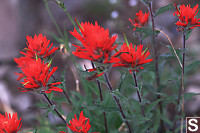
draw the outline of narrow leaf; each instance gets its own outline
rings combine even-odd
[[[89,110],[97,110],[107,112],[118,112],[119,110],[117,107],[113,106],[108,106],[100,105],[96,105],[94,106],[85,106],[85,108],[87,108]]]
[[[170,10],[173,9],[174,9],[176,8],[172,5],[174,4],[169,4],[167,5],[162,7],[156,10],[155,15],[155,17]]]
[[[159,99],[155,101],[150,104],[151,105],[146,106],[145,111],[147,113],[149,113],[152,109],[153,111],[153,109],[159,102],[163,100],[164,99]]]
[[[185,68],[185,73],[187,73],[191,70],[192,70],[196,67],[200,66],[200,61],[197,61],[189,65]]]
[[[192,29],[188,30],[187,29],[185,36],[185,38],[187,41],[190,36],[192,32]]]

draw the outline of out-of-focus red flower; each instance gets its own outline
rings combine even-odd
[[[21,67],[22,73],[16,73],[16,75],[19,75],[18,81],[19,80],[23,78],[23,82],[19,82],[23,84],[24,88],[18,88],[22,90],[22,92],[33,91],[38,91],[38,89],[42,88],[41,92],[50,93],[51,91],[55,91],[62,92],[63,90],[59,88],[54,86],[55,85],[61,84],[61,82],[49,83],[48,84],[49,79],[52,75],[57,69],[57,67],[53,67],[53,68],[50,72],[50,64],[48,63],[44,64],[44,61],[41,61],[41,59],[25,61],[27,62],[25,64],[23,59],[22,61],[19,57],[19,59],[15,59],[15,60],[19,67],[20,65]]]
[[[21,127],[22,126],[21,119],[22,119],[21,117],[18,121],[17,113],[13,113],[12,117],[10,113],[9,115],[6,111],[5,116],[0,114],[0,133],[17,133]]]
[[[134,19],[134,23],[129,17],[129,20],[134,27],[139,27],[140,28],[144,26],[144,25],[148,23],[149,13],[150,12],[146,13],[146,11],[143,15],[143,13],[140,9],[139,13],[136,13],[137,18]],[[135,28],[134,29],[135,31]]]
[[[200,18],[198,19],[195,17],[197,14],[199,10],[198,6],[199,6],[198,4],[193,8],[190,7],[190,4],[186,6],[185,5],[181,5],[179,8],[178,10],[178,8],[176,4],[175,4],[177,11],[175,11],[173,15],[175,16],[176,13],[177,17],[178,15],[179,21],[177,21],[176,25],[181,26],[185,28],[192,29],[196,27],[200,26]]]
[[[89,124],[89,119],[87,118],[83,115],[83,111],[82,110],[79,117],[79,121],[76,116],[75,114],[73,119],[72,117],[72,120],[69,121],[70,125],[68,123],[67,125],[73,132],[80,133],[87,133],[91,127],[90,122]]]
[[[75,28],[73,32],[71,31],[70,33],[82,43],[82,46],[75,45],[73,44],[77,48],[75,52],[71,52],[76,56],[77,56],[81,58],[88,59],[92,61],[96,61],[102,63],[107,63],[108,60],[111,55],[111,53],[117,46],[118,45],[113,46],[115,41],[117,37],[117,35],[116,35],[112,37],[109,36],[109,31],[107,28],[106,30],[103,28],[99,26],[97,22],[95,22],[95,25],[92,24],[88,22],[84,22],[86,23],[81,23],[79,26],[80,31],[82,35],[79,34]]]
[[[150,53],[147,49],[143,51],[142,52],[143,46],[143,45],[134,46],[133,48],[132,44],[131,42],[128,46],[128,44],[124,43],[121,47],[121,48],[113,57],[111,61],[112,63],[116,63],[112,66],[115,67],[119,66],[126,67],[127,67],[131,69],[130,72],[133,70],[136,71],[138,70],[138,68],[142,69],[144,68],[140,65],[142,65],[146,63],[150,62],[154,59],[146,59],[150,54]]]
[[[33,58],[36,59],[37,57],[41,58],[45,58],[49,56],[53,53],[59,48],[57,47],[52,48],[52,50],[50,50],[53,44],[52,42],[49,47],[50,40],[47,40],[46,36],[44,36],[41,34],[37,35],[39,36],[35,35],[34,38],[30,37],[31,36],[26,36],[27,41],[26,45],[27,43],[27,48],[24,48],[24,49],[26,52],[27,53],[23,52],[19,52],[22,54],[26,56],[27,57]]]

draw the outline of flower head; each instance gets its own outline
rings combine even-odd
[[[137,18],[134,19],[134,23],[129,17],[129,20],[134,27],[139,27],[139,28],[143,27],[147,22],[148,24],[149,12],[147,14],[146,11],[143,15],[143,13],[140,9],[139,13],[136,13]],[[135,31],[135,28],[134,29]]]
[[[117,46],[118,45],[113,46],[114,43],[117,37],[117,35],[116,35],[112,37],[109,36],[109,31],[107,28],[106,30],[103,28],[99,26],[97,22],[95,22],[95,25],[92,24],[88,22],[84,22],[86,23],[81,23],[79,26],[80,31],[82,35],[79,34],[75,28],[73,32],[71,31],[70,33],[82,43],[82,46],[74,45],[77,48],[75,52],[73,52],[74,55],[79,57],[81,58],[88,59],[92,61],[96,61],[102,63],[107,63],[108,60],[111,55],[111,53]]]
[[[195,17],[197,14],[199,10],[198,7],[199,5],[198,4],[193,8],[190,7],[190,4],[186,6],[185,5],[181,5],[179,8],[178,10],[178,8],[176,4],[175,4],[177,11],[175,11],[173,15],[175,16],[176,13],[177,17],[178,15],[179,21],[177,21],[176,25],[180,26],[185,28],[192,29],[196,27],[200,26],[200,18],[198,19]]]
[[[143,46],[143,45],[134,46],[133,48],[132,44],[131,42],[128,46],[128,44],[124,43],[121,47],[121,49],[116,53],[111,61],[111,62],[116,63],[112,66],[115,67],[120,66],[127,67],[131,69],[130,72],[133,70],[138,70],[138,68],[142,69],[144,68],[140,65],[142,65],[146,63],[150,62],[154,59],[145,59],[149,56],[150,52],[149,53],[148,49],[147,49],[143,51],[142,52]]]
[[[19,75],[18,81],[19,80],[23,78],[23,82],[19,82],[23,84],[24,88],[20,88],[18,89],[22,89],[23,92],[32,91],[36,91],[41,88],[43,89],[41,91],[46,93],[50,93],[51,91],[55,91],[62,92],[63,90],[59,88],[54,86],[55,85],[61,84],[61,82],[48,83],[49,79],[57,69],[57,67],[53,67],[53,68],[50,72],[50,63],[46,63],[45,65],[44,61],[41,61],[41,59],[33,60],[26,60],[20,59],[24,57],[22,57],[18,59],[15,59],[16,63],[21,67],[22,73],[16,73],[16,75]]]
[[[76,116],[75,114],[73,119],[72,117],[72,120],[69,121],[70,125],[67,124],[67,125],[73,132],[82,133],[87,133],[89,130],[91,126],[89,122],[89,119],[87,118],[83,115],[83,111],[82,110],[79,117],[79,121]]]
[[[10,113],[9,115],[6,111],[5,116],[0,114],[0,133],[17,133],[21,127],[22,126],[21,121],[22,118],[21,117],[18,121],[17,114],[18,113],[13,113],[12,117]]]
[[[51,50],[50,50],[53,44],[52,42],[49,47],[50,40],[47,40],[46,36],[44,36],[41,34],[37,35],[39,36],[35,35],[34,38],[30,37],[31,36],[26,36],[27,41],[26,45],[27,43],[27,48],[24,48],[24,49],[26,52],[27,53],[21,52],[20,53],[28,57],[33,58],[37,58],[37,56],[41,58],[45,58],[49,56],[53,53],[59,48],[57,47],[55,47]]]

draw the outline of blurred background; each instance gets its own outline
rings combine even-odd
[[[17,76],[13,74],[20,71],[13,60],[13,58],[21,57],[20,52],[26,45],[26,35],[32,36],[41,33],[54,43],[58,48],[60,44],[52,37],[52,33],[59,37],[60,36],[53,22],[50,17],[44,2],[43,0],[0,0],[0,113],[9,112],[18,112],[19,116],[23,118],[23,128],[31,128],[41,111],[34,104],[42,97],[29,93],[22,93],[17,88],[22,85],[17,81],[16,82]],[[89,21],[93,23],[96,21],[103,27],[109,29],[111,35],[118,34],[117,42],[124,42],[123,36],[123,32],[125,33],[129,41],[135,44],[139,43],[137,36],[134,36],[132,29],[130,28],[131,24],[128,20],[128,18],[134,19],[136,16],[135,14],[141,10],[147,13],[148,9],[140,0],[64,0],[65,6],[74,20],[75,16],[79,22]],[[181,48],[182,42],[181,34],[176,31],[177,26],[175,24],[177,20],[177,16],[173,16],[174,9],[156,17],[155,24],[156,28],[161,29],[169,36],[176,49],[177,48]],[[74,28],[64,11],[54,2],[48,2],[49,10],[50,10],[62,32],[66,31],[68,35],[70,44],[78,41],[68,33],[74,29]],[[200,60],[200,36],[200,32],[199,28],[195,28],[192,32],[192,34],[187,41],[187,47],[189,51],[187,60]],[[200,93],[200,71],[194,72],[196,73],[188,74],[186,82],[186,91]],[[195,4],[200,4],[199,0],[194,0],[190,1],[186,0],[153,0],[153,9],[155,10],[170,3],[185,4],[191,4],[192,8]],[[62,71],[66,63],[70,66],[72,61],[65,55],[58,51],[55,56],[54,65],[58,66],[58,70],[55,77],[59,78]],[[186,103],[186,115],[196,114],[200,116],[200,97],[196,96],[192,101]],[[74,74],[72,67],[67,67],[66,81],[69,81],[66,88],[75,89],[75,85],[76,74]],[[169,42],[163,34],[158,34],[158,44],[159,52],[163,53],[170,51],[160,44],[163,43],[169,45]],[[88,61],[78,59],[79,63],[86,64],[87,66]],[[146,46],[151,42],[148,38],[143,41]],[[173,107],[168,107],[169,114],[173,113]],[[112,83],[115,84],[115,73],[113,73],[113,79]],[[150,46],[150,52],[154,48]],[[75,51],[72,46],[72,51]]]

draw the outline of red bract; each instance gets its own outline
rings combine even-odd
[[[21,117],[18,121],[17,114],[18,113],[13,113],[12,117],[10,113],[9,115],[6,111],[5,116],[0,114],[0,133],[17,133],[21,127],[22,126],[21,121],[22,118]]]
[[[148,24],[148,21],[149,13],[144,12],[146,13],[144,15],[143,13],[140,9],[139,13],[136,13],[137,18],[134,19],[134,23],[129,17],[129,20],[134,27],[143,27],[147,22]],[[135,31],[135,28],[134,29]]]
[[[144,68],[140,66],[146,63],[150,62],[154,59],[145,59],[149,56],[150,52],[146,50],[144,51],[142,51],[143,47],[143,45],[134,46],[133,48],[132,44],[131,42],[128,46],[126,43],[124,43],[119,51],[114,55],[112,60],[110,61],[114,63],[116,63],[112,66],[115,67],[120,66],[127,67],[131,69],[130,72],[133,70],[138,70],[138,68],[142,69]]]
[[[192,29],[196,27],[200,26],[200,18],[198,19],[195,17],[197,14],[199,10],[198,7],[199,5],[197,4],[194,8],[190,8],[190,3],[188,7],[188,4],[187,6],[183,5],[180,6],[178,10],[178,8],[176,4],[175,4],[177,11],[175,11],[173,15],[175,16],[176,13],[179,19],[179,21],[177,21],[176,25],[181,26],[185,28]]]
[[[55,91],[62,92],[63,90],[59,88],[54,86],[55,85],[61,84],[61,82],[49,83],[48,84],[49,79],[52,75],[57,69],[57,67],[53,67],[53,68],[50,72],[50,64],[46,63],[45,65],[43,60],[43,62],[42,63],[41,59],[36,60],[32,60],[26,61],[26,63],[25,64],[23,59],[22,61],[19,57],[19,59],[15,59],[15,60],[19,67],[20,65],[21,67],[22,73],[15,73],[20,76],[19,77],[18,80],[22,79],[22,77],[24,81],[23,82],[19,82],[23,84],[24,88],[20,88],[18,89],[22,89],[23,92],[30,91],[38,91],[38,89],[42,88],[41,92],[50,93],[51,91]]]
[[[109,31],[107,28],[106,30],[98,25],[96,21],[94,25],[88,22],[84,22],[86,23],[81,23],[80,27],[79,25],[80,33],[81,31],[82,35],[79,34],[75,28],[73,32],[71,31],[70,33],[80,41],[81,41],[82,45],[83,46],[73,45],[77,48],[75,52],[71,52],[76,56],[77,56],[81,58],[88,59],[92,61],[96,61],[101,63],[105,63],[108,61],[112,51],[117,47],[117,45],[113,46],[114,43],[117,37],[117,35],[116,35],[112,37],[109,36]]]
[[[34,59],[38,57],[41,58],[45,58],[49,56],[53,53],[59,48],[57,47],[55,47],[51,50],[50,50],[53,44],[52,42],[49,47],[50,40],[47,40],[46,36],[44,36],[41,34],[37,35],[39,36],[35,35],[34,38],[30,37],[31,36],[26,36],[27,41],[26,45],[27,43],[27,48],[24,48],[25,51],[26,49],[26,53],[22,52],[19,52],[22,54],[26,56],[27,57],[34,58]]]
[[[83,111],[82,110],[79,117],[79,121],[76,116],[75,114],[73,119],[72,117],[72,122],[71,120],[69,121],[70,125],[67,124],[67,125],[73,132],[80,133],[87,133],[91,127],[90,122],[89,124],[89,119],[87,118],[83,115]]]

